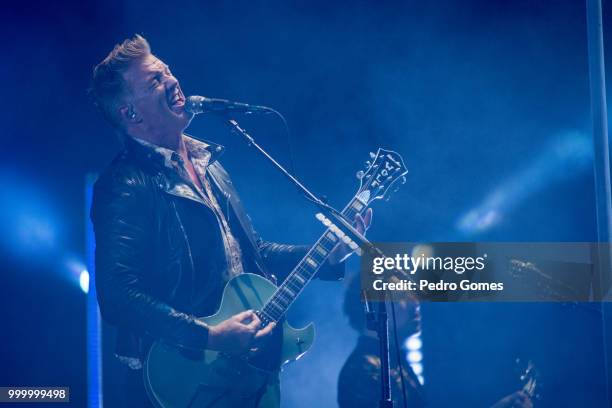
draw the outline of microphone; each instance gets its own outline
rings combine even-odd
[[[264,106],[252,105],[244,103],[235,102],[223,99],[210,98],[202,96],[190,96],[186,98],[185,106],[185,110],[194,114],[209,113],[238,112],[245,113],[268,112],[272,112],[272,109]]]

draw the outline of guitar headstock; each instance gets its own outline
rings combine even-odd
[[[370,159],[366,163],[366,169],[358,172],[357,177],[360,181],[360,186],[357,194],[363,202],[368,205],[373,201],[379,199],[384,199],[388,200],[392,190],[396,191],[400,184],[405,183],[408,171],[400,154],[396,152],[379,148],[376,153],[370,152]]]

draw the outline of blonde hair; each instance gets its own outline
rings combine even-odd
[[[130,67],[133,62],[142,58],[151,53],[151,51],[148,41],[142,36],[137,34],[130,38],[126,39],[121,43],[116,45],[110,53],[98,64],[94,68],[90,87],[88,93],[94,104],[101,112],[104,116],[113,126],[118,127],[120,122],[117,110],[122,98],[129,90],[122,74]]]

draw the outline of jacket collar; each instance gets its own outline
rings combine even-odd
[[[148,169],[158,187],[163,191],[169,194],[194,201],[204,205],[209,206],[189,179],[183,166],[177,164],[181,160],[179,154],[175,151],[140,140],[128,137],[125,141],[125,154],[144,168]],[[207,167],[214,162],[223,152],[223,146],[214,143],[199,141],[190,136],[184,135],[186,146],[193,159],[201,161]]]
[[[141,140],[137,140],[126,135],[125,142],[125,149],[128,154],[133,155],[135,159],[147,166],[155,167],[159,170],[168,167],[168,160],[172,160],[172,155],[177,153],[169,149],[152,144]],[[185,134],[183,136],[188,149],[191,154],[196,157],[202,157],[206,155],[211,155],[207,164],[212,164],[224,153],[224,146],[202,139],[198,140],[192,136]]]

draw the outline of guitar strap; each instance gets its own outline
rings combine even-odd
[[[243,232],[242,236],[246,237],[251,248],[254,262],[263,275],[263,276],[275,283],[275,278],[273,274],[268,271],[259,252],[259,247],[257,243],[258,238],[253,226],[230,179],[228,174],[218,161],[216,161],[208,166],[207,173],[212,181],[215,188],[215,194],[220,195],[223,200],[218,200],[221,202],[225,201],[229,204],[225,210],[225,215],[231,225],[230,219],[234,216],[238,221]]]

